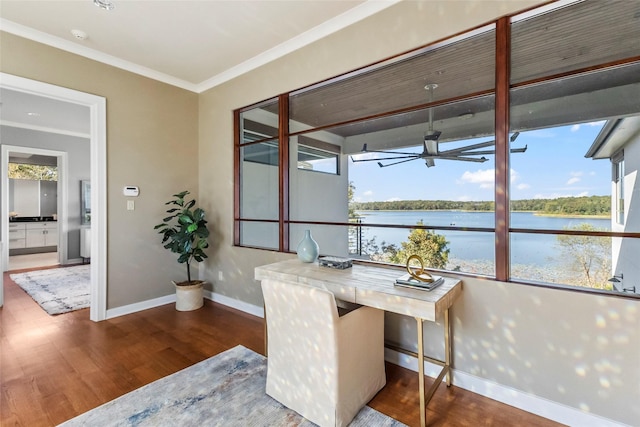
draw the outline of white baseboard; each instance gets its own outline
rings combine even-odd
[[[253,305],[245,302],[230,298],[226,296],[205,290],[204,293],[204,297],[210,300],[221,304],[244,312],[258,317],[264,318],[264,308]]]
[[[452,381],[455,386],[523,410],[569,426],[592,427],[632,427],[594,414],[590,414],[568,406],[561,404],[464,372],[452,370]],[[175,294],[108,310],[107,311],[107,319],[133,313],[173,302],[176,300]],[[264,318],[264,308],[260,307],[205,290],[204,297],[213,301],[258,317]],[[389,349],[385,347],[385,360],[389,362],[411,370],[417,372],[417,358]],[[429,362],[425,362],[425,374],[435,379],[441,371],[440,366]]]
[[[175,302],[176,298],[175,294],[165,296],[153,299],[112,309],[107,309],[106,319],[109,319],[137,312]],[[264,316],[264,309],[260,307],[219,294],[204,289],[203,295],[207,299],[252,315],[263,318]]]
[[[108,309],[106,312],[106,319],[109,319],[125,315],[130,314],[168,304],[176,301],[176,297],[174,292],[174,294],[145,301],[115,308],[113,309]]]
[[[584,412],[577,409],[542,398],[465,372],[452,369],[452,382],[455,386],[492,399],[500,402],[569,426],[592,427],[631,427],[597,415]],[[417,373],[418,367],[416,357],[385,348],[385,360],[389,362],[411,370]],[[435,379],[441,371],[441,366],[425,361],[425,375]]]

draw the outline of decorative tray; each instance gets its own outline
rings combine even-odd
[[[330,256],[321,257],[318,261],[320,266],[328,267],[333,268],[340,269],[344,269],[352,267],[352,259]]]

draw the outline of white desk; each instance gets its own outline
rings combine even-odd
[[[414,317],[417,322],[417,341],[418,353],[396,348],[395,349],[417,356],[418,362],[421,419],[421,426],[426,426],[426,406],[445,376],[447,385],[451,385],[451,345],[452,333],[449,318],[449,309],[462,291],[461,280],[446,278],[444,283],[431,291],[427,291],[395,286],[395,279],[404,274],[404,270],[356,264],[351,268],[342,270],[325,267],[321,267],[316,263],[303,263],[297,259],[293,259],[255,268],[255,280],[271,279],[308,285],[328,290],[334,294],[336,298],[349,302],[381,309],[400,314]],[[423,320],[434,321],[442,315],[444,318],[445,361],[424,357]],[[442,365],[442,370],[429,391],[425,394],[424,359]]]

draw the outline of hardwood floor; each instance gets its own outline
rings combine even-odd
[[[262,354],[264,349],[263,320],[206,300],[204,308],[193,312],[177,312],[172,304],[97,323],[90,321],[88,309],[50,317],[4,273],[5,305],[0,310],[0,426],[53,426],[135,389],[240,344]],[[559,424],[458,388],[440,386],[428,408],[427,420],[430,426],[555,426]],[[410,426],[419,426],[419,407],[417,373],[387,363],[387,386],[370,402],[370,406]]]

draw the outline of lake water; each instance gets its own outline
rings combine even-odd
[[[421,220],[425,225],[436,226],[479,227],[493,228],[495,224],[494,212],[432,211],[358,211],[363,224],[391,224],[414,225]],[[561,265],[561,251],[557,243],[557,237],[552,235],[516,233],[511,235],[511,264],[523,264],[544,267],[557,267]],[[459,231],[436,230],[437,234],[444,235],[449,243],[450,259],[465,261],[494,261],[494,233]],[[603,230],[610,230],[610,219],[578,218],[538,216],[530,212],[513,212],[511,216],[511,228],[546,229],[560,230],[586,223]],[[384,241],[399,246],[402,241],[406,241],[411,230],[374,227],[363,227],[363,239],[371,240],[374,236],[378,245]]]

